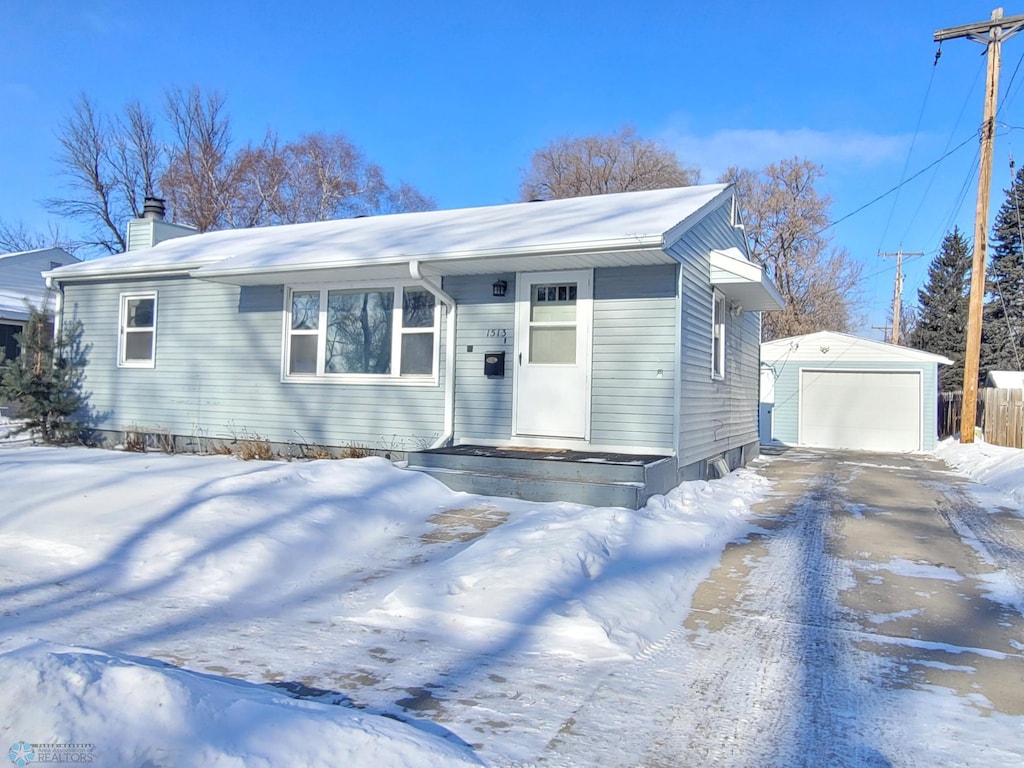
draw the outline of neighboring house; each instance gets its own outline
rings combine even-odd
[[[280,444],[357,445],[400,458],[406,451],[445,446],[537,448],[656,457],[669,484],[739,465],[757,453],[757,402],[760,311],[781,308],[782,299],[760,266],[749,259],[731,185],[712,185],[562,200],[381,216],[197,235],[49,272],[63,294],[63,316],[81,321],[89,353],[85,384],[98,429],[117,437],[130,428],[158,430],[195,439],[258,435]]]
[[[762,343],[761,348],[761,440],[763,444],[776,443],[816,447],[901,452],[933,450],[937,439],[937,366],[953,362],[936,354],[833,332],[819,332]]]
[[[52,307],[53,295],[47,289],[42,273],[69,264],[78,263],[78,259],[60,248],[41,249],[0,255],[0,349],[4,354],[4,359],[14,359],[20,351],[16,336],[21,333],[29,316],[29,306],[35,308]]]
[[[1024,389],[1024,372],[1016,371],[989,371],[986,376],[985,385],[987,387],[1003,389]]]

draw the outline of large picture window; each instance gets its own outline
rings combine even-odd
[[[435,295],[417,286],[400,285],[376,286],[370,287],[328,287],[309,290],[297,288],[290,291],[285,370],[288,378],[365,379],[420,377],[436,377],[438,316]]]
[[[157,303],[157,297],[155,293],[147,294],[122,294],[120,306],[119,356],[118,365],[124,367],[153,367],[155,362]]]

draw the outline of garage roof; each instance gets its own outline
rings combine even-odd
[[[954,362],[943,356],[903,346],[866,339],[847,334],[828,331],[822,331],[805,335],[782,338],[761,344],[761,358],[763,362],[773,362],[781,360],[807,362],[834,363],[838,357],[847,362],[911,362],[949,364]]]

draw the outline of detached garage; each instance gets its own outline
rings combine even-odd
[[[891,452],[933,450],[936,443],[937,367],[951,360],[931,353],[832,332],[820,332],[761,344],[760,442],[764,443]]]

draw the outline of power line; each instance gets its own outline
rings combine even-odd
[[[976,137],[972,135],[951,150],[947,152],[940,157],[911,176],[875,198],[851,212],[839,218],[834,220],[814,233],[816,235],[820,234],[859,213],[885,198],[941,162],[970,142]]]
[[[924,98],[921,105],[915,126],[910,146],[901,172],[900,181],[897,187],[897,193],[894,199],[879,242],[879,247],[884,242],[899,200],[899,190],[903,185],[919,132],[934,80],[938,62],[941,55],[941,42],[936,53]]]

